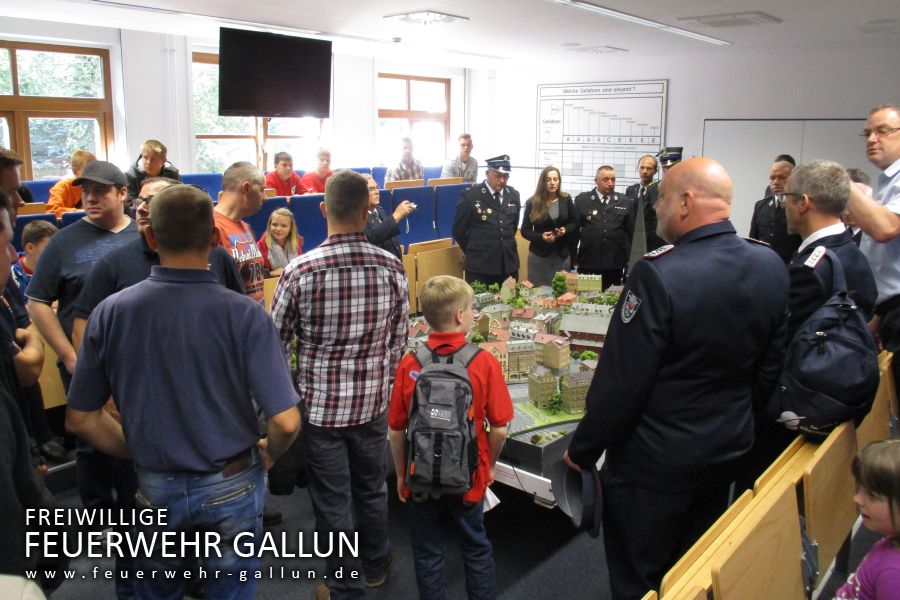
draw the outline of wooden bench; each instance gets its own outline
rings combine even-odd
[[[399,188],[417,187],[421,187],[425,185],[425,179],[417,179],[415,180],[399,180],[387,182],[386,181],[384,189],[391,190]]]
[[[434,178],[428,180],[427,185],[434,187],[442,185],[453,185],[465,183],[462,177],[448,177],[446,178]]]

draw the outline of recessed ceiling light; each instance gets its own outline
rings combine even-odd
[[[677,18],[680,21],[692,22],[709,27],[726,27],[749,26],[767,24],[781,23],[782,20],[769,14],[758,11],[747,11],[747,12],[707,15]]]
[[[565,42],[561,44],[561,47],[566,48],[571,48],[580,46],[580,44],[575,42]]]
[[[900,23],[895,19],[886,18],[884,19],[877,19],[864,22],[858,29],[860,32],[867,34],[896,34],[900,33]]]
[[[600,54],[622,52],[626,52],[629,50],[610,46],[594,46],[590,47],[578,47],[566,48],[569,51],[580,53]]]
[[[410,12],[388,15],[383,18],[411,24],[422,25],[430,25],[448,23],[459,21],[469,20],[468,17],[454,15],[428,10]]]

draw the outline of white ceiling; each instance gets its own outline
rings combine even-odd
[[[549,66],[587,60],[599,65],[622,54],[599,55],[569,51],[562,44],[575,44],[579,47],[610,46],[626,49],[629,56],[772,50],[807,50],[888,46],[900,49],[900,1],[884,0],[590,0],[596,4],[731,42],[731,46],[716,46],[545,0],[253,0],[2,0],[0,15],[188,35],[200,44],[216,45],[218,17],[237,27],[239,22],[273,28],[277,33],[298,30],[322,32],[322,36],[334,40],[337,52],[416,61],[436,61],[443,65],[474,68],[513,65]],[[690,17],[757,10],[780,19],[781,23],[715,28],[679,20]],[[414,26],[382,18],[386,15],[426,9],[468,17],[468,21],[428,26]],[[864,33],[865,25],[876,32]]]

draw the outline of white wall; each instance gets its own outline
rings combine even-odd
[[[540,84],[649,79],[669,79],[666,144],[684,147],[685,156],[701,155],[704,118],[808,119],[815,118],[865,118],[870,108],[879,104],[900,99],[900,84],[892,74],[896,69],[896,49],[843,50],[751,53],[728,50],[711,49],[701,54],[659,57],[639,57],[624,55],[600,56],[591,63],[573,66],[560,65],[553,71],[529,69],[499,69],[495,72],[473,71],[470,102],[475,108],[472,127],[478,146],[509,153],[515,165],[532,165],[536,159],[536,86]],[[512,176],[509,183],[530,194],[534,181],[533,172],[521,170]],[[759,173],[759,192],[767,185],[767,171]],[[735,198],[736,202],[750,202],[759,198]],[[865,156],[861,148],[858,163],[864,163]],[[783,150],[772,147],[772,156]]]

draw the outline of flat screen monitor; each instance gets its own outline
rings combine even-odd
[[[332,43],[328,41],[220,27],[219,64],[219,114],[223,116],[308,117],[326,118],[330,117],[332,53]]]

